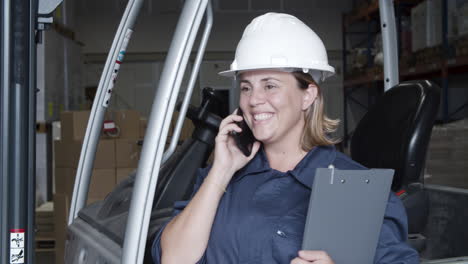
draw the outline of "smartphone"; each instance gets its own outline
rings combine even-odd
[[[237,146],[245,156],[250,156],[252,149],[253,144],[256,140],[252,132],[245,121],[245,120],[244,116],[242,121],[236,123],[242,130],[243,131],[239,133],[234,131],[231,134],[235,141]],[[243,113],[240,107],[239,107],[237,111],[237,115],[243,116]]]

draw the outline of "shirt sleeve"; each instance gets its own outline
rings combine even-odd
[[[374,263],[379,264],[414,264],[419,263],[419,256],[416,250],[412,248],[406,243],[407,239],[408,226],[407,223],[407,217],[405,209],[400,199],[392,192],[388,202],[383,223],[375,256]]]
[[[163,231],[169,222],[177,215],[186,207],[190,200],[185,201],[178,201],[174,203],[174,209],[172,217],[163,224],[161,228],[157,233],[153,242],[151,253],[152,252],[153,263],[157,264],[161,264],[161,236]],[[204,179],[208,173],[210,168],[197,169],[197,173],[196,180],[193,191],[191,197],[193,197],[200,187]]]

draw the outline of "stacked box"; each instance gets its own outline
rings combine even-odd
[[[141,149],[138,143],[140,139],[140,116],[138,112],[133,110],[125,110],[123,111],[115,111],[107,113],[105,120],[113,121],[118,129],[119,133],[111,135],[102,134],[96,152],[88,194],[87,204],[104,199],[115,187],[119,179],[124,178],[123,172],[133,171],[137,166]],[[55,225],[56,253],[56,263],[63,263],[67,222],[79,160],[88,122],[90,111],[61,112],[61,139],[54,142],[54,159],[55,193],[54,197],[55,211],[54,219]]]
[[[139,138],[143,139],[144,138],[148,123],[148,120],[144,117],[140,117],[139,124]]]
[[[195,128],[193,123],[190,119],[186,118],[184,118],[184,120],[182,128],[180,133],[179,142],[182,142],[187,139],[190,138]],[[169,136],[167,137],[171,138],[174,132],[177,121],[179,116],[179,112],[175,111],[171,121],[169,132]]]
[[[136,168],[117,168],[116,171],[116,178],[117,184],[126,179],[129,175],[135,171],[136,171]]]
[[[106,134],[102,133],[96,153],[88,195],[87,204],[103,199],[113,190],[115,186],[130,175],[137,168],[141,150],[141,141],[144,136],[147,125],[147,120],[141,117],[137,111],[131,110],[113,111],[106,113],[105,121],[113,121],[118,129],[118,133]],[[55,208],[55,216],[56,264],[63,264],[67,221],[79,159],[89,117],[90,111],[61,112],[61,139],[54,142],[55,194],[54,198]],[[191,137],[194,127],[190,120],[186,119],[180,135],[181,141]],[[169,138],[171,138],[178,115],[176,111],[171,123]]]
[[[428,157],[426,163],[426,183],[444,185],[462,188],[468,188],[468,163],[466,162],[468,159],[468,118],[454,123],[434,127],[428,151]]]
[[[192,137],[192,134],[195,129],[195,127],[193,123],[190,119],[186,117],[184,120],[182,128],[179,135],[178,144],[179,145],[184,141]],[[166,149],[169,145],[174,134],[175,127],[179,116],[179,112],[175,111],[173,115],[171,120],[167,138],[166,147]],[[140,118],[140,138],[143,139],[145,135],[148,124],[148,120],[145,118]]]
[[[53,205],[55,205],[51,202],[47,202],[36,208],[35,213],[36,236],[36,240],[41,239],[55,238],[54,237],[54,209]]]
[[[114,121],[119,130],[117,135],[109,136],[103,134],[99,142],[94,162],[93,171],[93,175],[91,185],[88,197],[96,199],[101,199],[105,196],[103,191],[96,187],[94,183],[106,183],[104,188],[115,186],[116,180],[115,174],[117,168],[136,168],[141,150],[140,142],[140,128],[141,124],[139,112],[132,110],[126,110],[122,111],[114,111],[106,114],[106,120]],[[82,146],[90,111],[72,111],[70,112],[62,112],[61,117],[61,140],[54,141],[54,159],[56,194],[61,194],[71,197],[76,169],[77,169]]]
[[[461,3],[458,3],[457,8],[456,16],[458,35],[459,37],[468,35],[468,1],[458,1]]]
[[[425,48],[438,46],[442,44],[442,0],[427,0],[422,2],[411,10],[411,19],[412,41],[412,51],[414,52]],[[448,38],[451,38],[455,36],[455,21],[456,3],[453,1],[447,1],[448,7],[448,16],[447,20],[448,26]]]
[[[432,16],[436,17],[440,15],[440,5],[438,10],[433,10],[430,6],[441,1],[426,0],[421,3],[415,7],[411,11],[411,17],[412,39],[412,51],[414,52],[425,48],[431,46],[430,43],[433,42],[435,37],[441,33],[440,29],[437,25],[441,24],[441,19],[434,20]]]
[[[106,114],[106,120],[114,121],[116,125],[119,129],[119,133],[117,137],[118,138],[132,139],[136,139],[140,137],[140,115],[138,111],[132,110],[123,110],[119,111],[111,111]]]
[[[64,259],[65,243],[67,226],[69,210],[70,206],[70,197],[64,194],[56,193],[54,196],[54,213],[55,235],[55,259],[56,257],[55,264],[64,264]]]
[[[84,141],[67,141],[61,140],[54,142],[55,164],[55,168],[77,168],[82,146]],[[94,163],[94,169],[110,169],[115,168],[116,164],[115,157],[115,139],[101,139],[98,144],[97,150]]]
[[[68,142],[69,141],[79,141],[84,139],[86,130],[87,123],[90,115],[90,111],[64,111],[66,112],[61,112],[60,116],[61,124],[61,140]]]

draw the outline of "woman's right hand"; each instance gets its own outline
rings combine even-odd
[[[251,153],[249,157],[245,156],[237,147],[234,139],[230,134],[232,130],[239,133],[243,130],[235,123],[242,121],[243,117],[236,114],[237,111],[223,119],[220,125],[218,134],[215,140],[216,144],[215,149],[213,167],[227,171],[230,177],[238,170],[245,166],[256,154],[260,147],[260,142],[257,141],[253,144]],[[219,179],[227,184],[231,180],[230,179]]]
[[[298,257],[294,258],[290,263],[291,264],[310,264],[314,263],[321,264],[334,264],[334,263],[330,256],[324,251],[323,251],[302,250],[298,252]]]

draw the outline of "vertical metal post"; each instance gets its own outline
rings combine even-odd
[[[30,200],[34,195],[34,188],[28,187],[28,181],[34,176],[29,173],[35,168],[31,168],[30,154],[31,146],[34,142],[33,134],[30,130],[35,126],[31,124],[30,114],[35,110],[31,104],[31,87],[34,81],[31,77],[31,50],[33,45],[31,36],[32,28],[31,16],[34,0],[3,1],[2,10],[2,92],[1,144],[2,166],[2,209],[1,223],[2,230],[1,257],[2,263],[10,263],[10,260],[21,260],[26,263],[33,263],[33,255],[29,253],[34,249],[29,238],[33,231],[32,225],[28,227],[28,218],[34,217],[33,206]]]
[[[69,82],[70,76],[69,68],[68,47],[69,47],[68,42],[69,41],[66,37],[62,39],[63,47],[63,65],[64,81],[63,86],[64,90],[64,110],[69,111],[70,109],[70,80]],[[67,20],[68,16],[67,11],[68,13],[68,1],[63,1],[61,5],[62,9],[62,15],[63,19],[62,22],[64,26],[68,26],[68,22]]]
[[[148,131],[145,136],[141,157],[138,166],[125,234],[124,245],[122,255],[122,263],[129,264],[142,263],[144,255],[148,229],[155,189],[157,182],[165,143],[171,118],[174,108],[176,99],[193,44],[205,10],[209,0],[187,0],[181,13],[177,27],[166,59],[165,64],[153,104],[148,125]]]
[[[385,91],[389,91],[388,90],[399,83],[398,60],[398,51],[396,30],[395,21],[395,17],[394,10],[393,1],[385,0],[379,0],[379,8],[383,47],[384,61],[384,83]]]
[[[343,64],[342,69],[343,79],[344,81],[346,76],[347,70],[347,48],[346,41],[347,33],[346,35],[347,30],[346,25],[346,17],[343,13],[342,18],[342,52]],[[343,110],[343,144],[344,144],[343,148],[347,148],[348,146],[348,137],[347,122],[348,124],[347,115],[347,95],[346,88],[343,84],[343,105],[344,103]]]
[[[29,74],[28,105],[29,109],[28,128],[28,171],[27,184],[28,182],[27,191],[28,195],[27,204],[27,226],[26,230],[28,230],[26,238],[26,248],[28,248],[26,258],[29,264],[35,264],[35,229],[36,187],[36,86],[36,51],[35,32],[37,20],[38,4],[38,0],[29,0],[30,4],[29,15]]]
[[[402,42],[401,38],[402,34],[402,9],[401,5],[403,5],[399,2],[398,2],[394,4],[396,4],[396,27],[397,36],[396,34],[398,49],[397,51],[398,59],[402,53]]]
[[[21,252],[25,262],[30,261],[25,259],[29,252],[27,237],[29,232],[35,232],[27,229],[28,207],[28,201],[29,196],[28,192],[29,152],[29,108],[30,64],[30,12],[31,8],[29,0],[13,1],[12,24],[12,77],[10,85],[12,102],[10,128],[12,145],[10,152],[9,161],[12,166],[9,173],[10,179],[9,209],[10,223],[10,236],[20,238],[20,242],[17,243],[10,240],[10,253],[12,260],[16,253],[17,258],[21,258]]]
[[[168,160],[174,152],[180,137],[180,133],[182,129],[188,107],[196,80],[199,73],[199,69],[201,64],[207,43],[210,35],[213,22],[213,17],[211,3],[209,2],[206,13],[205,29],[202,36],[196,58],[193,67],[192,72],[187,89],[185,95],[175,127],[170,145],[166,152],[163,154],[162,163]]]
[[[1,118],[0,147],[1,151],[0,155],[1,161],[0,171],[1,169],[0,179],[1,183],[0,212],[0,263],[5,264],[9,261],[9,231],[8,210],[9,206],[8,187],[10,185],[8,174],[10,165],[8,159],[9,155],[8,154],[10,138],[9,125],[9,116],[10,102],[9,98],[10,69],[10,35],[11,13],[11,0],[2,1],[1,28],[0,32],[1,36],[1,90],[1,94],[0,98],[2,107],[0,112]]]
[[[119,69],[125,55],[126,49],[132,34],[136,19],[143,3],[143,0],[130,0],[128,3],[118,29],[108,56],[106,62],[98,87],[88,122],[79,161],[72,198],[68,222],[69,226],[77,216],[79,211],[86,203],[92,169],[105,113],[112,93],[114,83],[116,80]]]
[[[447,0],[442,0],[442,42],[443,48],[442,53],[443,51],[442,62],[442,74],[441,78],[443,106],[443,121],[448,123],[449,115],[449,100],[448,77],[448,67],[447,63],[449,51],[448,42],[448,5]]]

